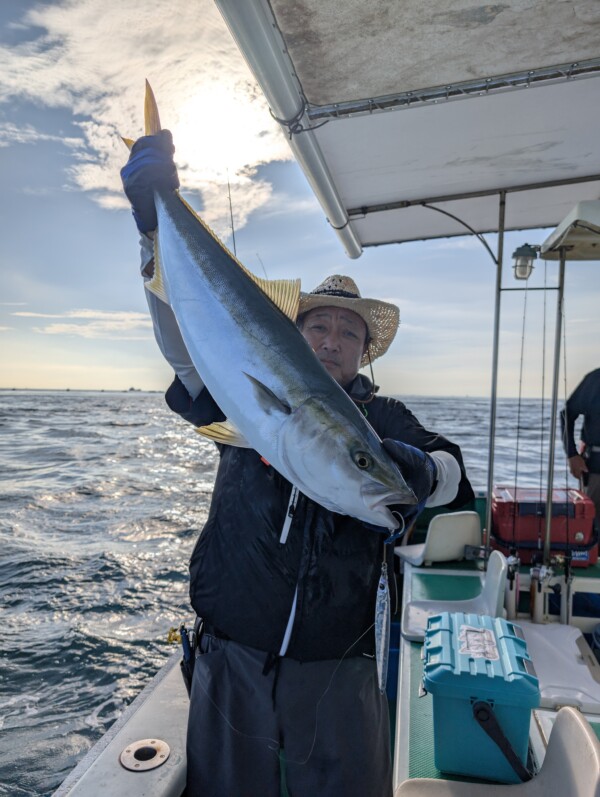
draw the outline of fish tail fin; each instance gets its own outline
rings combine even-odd
[[[152,89],[147,79],[146,81],[144,107],[145,135],[154,135],[160,132],[161,128],[161,124],[156,100]]]
[[[144,113],[145,135],[153,135],[157,133],[162,129],[156,100],[152,88],[146,78],[146,84],[144,104]],[[121,136],[122,140],[130,151],[136,141],[133,139]]]
[[[188,203],[178,194],[179,199],[185,207],[196,219],[236,265],[240,267],[246,274],[292,321],[296,320],[299,305],[300,291],[300,280],[265,280],[254,275],[233,255],[204,221]],[[155,135],[162,129],[156,100],[152,89],[147,79],[144,106],[145,135]],[[155,267],[153,279],[146,283],[146,288],[162,300],[169,304],[164,285],[158,252],[157,239],[155,237]],[[123,138],[124,143],[131,149],[133,145],[133,140]]]

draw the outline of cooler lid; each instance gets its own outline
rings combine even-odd
[[[518,487],[498,484],[493,486],[492,497],[493,507],[504,505],[511,505],[516,506],[516,514],[520,516],[533,515],[540,517],[545,517],[546,509],[547,491],[538,487]],[[585,507],[586,503],[591,503],[590,499],[578,490],[571,488],[553,488],[552,493],[552,517],[565,516],[574,517],[576,505]]]
[[[527,651],[525,639],[519,627],[500,618],[494,618],[483,615],[444,612],[429,619],[424,646],[424,684],[427,691],[439,696],[468,699],[491,699],[498,703],[511,704],[533,708],[539,704],[539,684],[533,665]]]

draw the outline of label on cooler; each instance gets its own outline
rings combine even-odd
[[[465,625],[461,625],[458,637],[461,644],[459,651],[460,655],[466,655],[473,658],[483,658],[494,661],[500,659],[499,654],[494,633],[489,629]]]
[[[583,551],[571,551],[572,560],[575,561],[587,562],[590,558],[589,551],[585,550]]]

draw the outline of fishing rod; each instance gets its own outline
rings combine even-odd
[[[233,215],[231,195],[231,190],[228,169],[226,171],[227,177],[228,195],[230,214],[230,219],[232,235],[232,240],[234,256],[237,257],[235,235],[235,231]]]
[[[228,197],[230,213],[230,221],[232,236],[233,254],[237,257],[236,245],[235,236],[235,228],[233,214],[231,194],[231,189],[228,171],[227,169],[227,177]],[[269,279],[263,262],[259,254],[256,252],[256,256],[261,266],[264,273],[266,279]]]

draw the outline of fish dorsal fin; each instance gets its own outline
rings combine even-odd
[[[152,278],[145,283],[145,288],[155,295],[162,301],[169,305],[169,301],[163,279],[158,242],[158,231],[157,231],[154,238],[154,270]]]
[[[294,322],[296,322],[299,307],[300,293],[300,279],[288,280],[268,280],[257,277],[244,269],[250,277],[279,309],[289,318]]]
[[[297,317],[300,297],[300,279],[286,280],[269,280],[258,277],[246,268],[228,248],[224,245],[213,231],[184,198],[178,194],[179,200],[195,218],[206,230],[236,264],[286,316],[295,322]]]
[[[204,426],[196,428],[196,432],[216,443],[244,448],[251,448],[251,446],[243,435],[234,424],[227,420],[222,422],[217,422]]]

